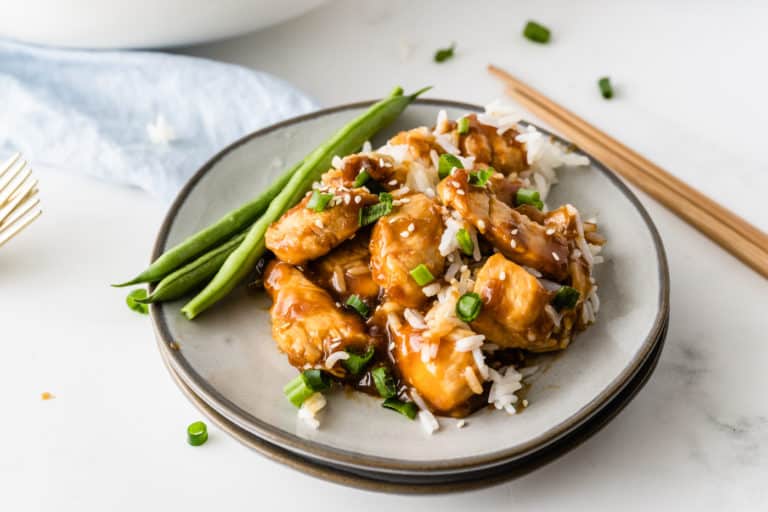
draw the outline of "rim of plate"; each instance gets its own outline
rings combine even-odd
[[[258,418],[234,404],[197,373],[185,359],[181,350],[172,350],[173,338],[164,315],[162,303],[151,305],[150,310],[154,329],[173,369],[198,396],[229,420],[266,441],[311,458],[358,469],[397,473],[419,473],[442,474],[477,470],[509,462],[543,448],[559,439],[585,422],[615,396],[638,371],[654,346],[663,328],[669,309],[669,270],[662,240],[651,218],[639,200],[621,179],[595,158],[579,149],[579,152],[590,158],[592,166],[604,174],[635,208],[642,218],[653,240],[659,272],[658,310],[652,326],[639,350],[618,376],[602,391],[570,417],[528,441],[516,446],[481,455],[468,455],[463,457],[426,462],[412,461],[368,455],[324,445],[285,431]],[[181,189],[165,217],[156,238],[152,253],[153,262],[165,251],[166,242],[179,210],[201,179],[211,171],[222,158],[245,143],[276,130],[335,113],[368,107],[377,100],[345,104],[320,110],[285,120],[253,132],[235,141],[217,153],[196,172]],[[449,100],[435,99],[417,99],[414,104],[479,112],[483,109],[477,105]],[[564,144],[569,142],[532,123],[527,123]]]
[[[482,489],[502,484],[522,477],[552,462],[576,448],[602,429],[623,411],[626,407],[645,386],[655,372],[665,341],[668,330],[668,318],[660,338],[638,372],[616,396],[580,427],[570,432],[559,441],[548,446],[546,450],[530,454],[517,465],[514,461],[508,466],[492,468],[485,474],[469,473],[457,480],[413,483],[409,481],[382,479],[381,475],[357,474],[346,469],[322,464],[303,458],[298,454],[272,444],[234,424],[196,395],[171,366],[165,353],[161,353],[164,364],[178,388],[204,415],[220,429],[248,448],[271,460],[307,475],[336,484],[374,492],[407,495],[427,495],[456,493]],[[158,344],[163,342],[158,338]]]

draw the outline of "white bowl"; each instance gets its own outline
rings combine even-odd
[[[3,2],[0,14],[0,36],[36,44],[84,48],[151,48],[186,45],[234,36],[269,26],[299,15],[323,3],[326,0],[292,0],[288,3],[271,0],[70,0],[8,0]]]

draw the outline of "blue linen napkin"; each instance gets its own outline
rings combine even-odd
[[[291,85],[266,73],[202,59],[154,52],[86,51],[61,50],[29,46],[0,40],[0,160],[19,150],[32,162],[83,173],[117,183],[141,187],[165,200],[170,200],[189,176],[218,151],[234,140],[258,128],[316,109],[317,104]]]

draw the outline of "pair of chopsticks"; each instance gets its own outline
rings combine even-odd
[[[768,279],[768,235],[746,221],[619,142],[509,74],[490,64],[487,70],[505,83],[507,93],[535,115],[550,125],[583,150],[641,189],[733,255]]]

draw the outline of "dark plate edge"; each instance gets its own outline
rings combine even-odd
[[[164,353],[162,359],[175,383],[190,402],[220,429],[245,446],[267,458],[308,476],[343,486],[374,492],[407,495],[425,495],[444,494],[484,489],[522,477],[550,463],[578,447],[601,430],[626,407],[650,379],[658,364],[668,329],[668,319],[660,337],[636,376],[609,402],[588,421],[558,441],[520,461],[499,466],[483,471],[458,474],[453,480],[415,483],[401,480],[392,480],[390,474],[360,473],[305,459],[295,453],[267,442],[232,423],[213,409],[192,391],[170,365]],[[163,341],[157,338],[158,345]]]

